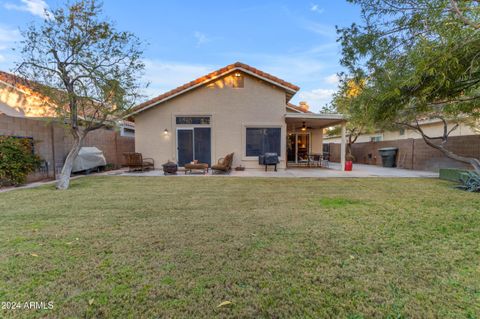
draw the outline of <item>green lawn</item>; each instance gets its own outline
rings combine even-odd
[[[280,318],[332,317],[349,318],[428,318],[480,318],[480,195],[454,190],[451,183],[430,179],[323,179],[191,177],[88,177],[72,181],[70,191],[54,191],[52,186],[0,194],[0,302],[53,301],[53,310],[0,310],[0,317],[93,318],[215,317]],[[229,305],[217,307],[223,301],[232,301]]]

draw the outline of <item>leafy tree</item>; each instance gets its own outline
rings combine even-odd
[[[347,143],[346,148],[346,156],[348,160],[355,160],[355,159],[352,153],[352,146],[357,140],[360,135],[372,132],[375,129],[366,114],[370,105],[363,100],[357,98],[361,93],[365,84],[365,80],[358,80],[343,78],[341,81],[339,90],[333,97],[329,111],[344,114],[348,119],[346,130]],[[341,127],[336,127],[330,130],[326,133],[331,136],[340,134]]]
[[[46,17],[41,24],[31,26],[23,32],[21,59],[17,65],[16,72],[38,84],[38,88],[47,98],[45,102],[54,107],[59,118],[71,132],[74,142],[67,156],[57,184],[58,189],[68,189],[73,162],[78,154],[85,136],[90,132],[104,126],[125,113],[135,104],[142,86],[139,80],[144,68],[141,58],[142,54],[142,44],[137,37],[128,32],[117,31],[113,23],[103,17],[102,6],[94,0],[78,0],[50,12],[46,12]]]
[[[380,128],[397,128],[401,126],[413,129],[420,133],[427,144],[439,150],[452,159],[473,165],[476,170],[480,171],[480,163],[479,159],[460,156],[450,151],[446,146],[448,138],[461,122],[477,123],[480,116],[480,54],[480,8],[477,1],[443,0],[348,0],[362,7],[362,25],[353,24],[349,27],[338,29],[339,41],[342,45],[342,63],[348,70],[349,76],[357,80],[366,79],[365,86],[357,99],[370,105],[366,114]],[[420,124],[423,119],[439,119],[444,125],[443,135],[439,136],[428,136],[423,130]]]

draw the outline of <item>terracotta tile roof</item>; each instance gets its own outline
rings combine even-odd
[[[238,69],[242,69],[254,74],[258,76],[269,80],[279,85],[287,88],[295,92],[301,89],[297,86],[272,75],[240,62],[235,63],[231,64],[210,73],[169,91],[138,105],[131,110],[135,113],[140,111],[147,106],[160,102],[165,99],[177,94],[181,93],[187,90],[200,84],[209,82],[211,80],[218,78],[218,77],[227,73]]]
[[[289,107],[300,112],[301,113],[314,113],[310,111],[299,106],[295,105],[291,103],[287,103],[288,107]]]
[[[27,102],[25,106],[29,108],[31,114],[27,114],[28,116],[37,117],[53,117],[57,116],[54,105],[54,103],[51,98],[42,93],[42,89],[45,89],[46,87],[34,81],[25,79],[26,78],[2,71],[0,71],[0,80],[23,92],[26,96],[30,96],[41,100],[47,103],[39,104],[34,104]],[[65,92],[58,89],[51,89],[50,87],[49,91],[53,93],[58,93],[58,97],[62,97],[62,94],[65,98]],[[89,110],[87,106],[84,110],[84,112],[88,112]],[[39,110],[32,113],[31,110]],[[92,113],[96,110],[91,109]]]
[[[31,90],[35,90],[37,86],[38,85],[34,82],[28,80],[19,76],[17,76],[13,74],[2,71],[0,71],[0,81],[2,81],[11,85],[19,88],[26,87],[30,88]]]

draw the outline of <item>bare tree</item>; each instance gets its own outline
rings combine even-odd
[[[74,142],[67,156],[57,183],[57,189],[68,189],[73,162],[78,154],[85,136],[90,132],[102,127],[121,116],[133,106],[140,95],[142,85],[139,80],[144,69],[144,65],[141,60],[142,52],[142,44],[138,38],[131,33],[117,31],[113,23],[102,16],[102,5],[93,0],[79,0],[46,13],[46,18],[38,25],[32,25],[23,32],[21,59],[17,64],[15,72],[36,83],[38,89],[47,99],[47,103],[54,106],[59,120],[66,125],[71,133]]]

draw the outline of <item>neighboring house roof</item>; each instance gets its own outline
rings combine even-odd
[[[291,103],[287,103],[287,108],[288,108],[298,113],[313,113],[307,109],[301,107],[293,104]]]
[[[0,114],[4,114],[13,117],[24,117],[24,114],[21,112],[1,102],[0,103]]]
[[[2,71],[0,71],[0,82],[3,82],[8,85],[16,88],[22,90],[29,89],[29,94],[35,93],[39,96],[42,96],[38,92],[39,87],[38,89],[39,84],[16,75]]]
[[[0,71],[0,83],[1,85],[21,93],[22,96],[27,97],[23,100],[15,96],[11,102],[8,98],[2,99],[5,108],[0,106],[0,112],[12,116],[35,117],[40,118],[47,117],[51,118],[57,116],[54,105],[50,98],[40,92],[46,87],[38,83],[13,74],[2,71]],[[95,108],[89,108],[88,106],[83,109],[83,114],[79,114],[79,119],[85,119],[90,113],[89,112],[95,113]],[[51,91],[59,93],[59,97],[66,97],[65,92],[58,89],[52,90]],[[106,120],[111,121],[117,120],[119,116],[109,116]],[[0,100],[2,97],[2,87],[0,87]],[[13,115],[12,111],[18,113],[17,115]],[[125,124],[134,127],[134,124]],[[86,97],[84,101],[89,101]],[[21,102],[22,105],[17,104]]]
[[[49,102],[47,97],[40,92],[40,85],[37,83],[4,71],[0,71],[0,101],[11,109],[21,114],[20,116],[31,117],[55,117],[55,111]],[[20,115],[11,115],[15,117]],[[16,94],[11,92],[19,92]]]
[[[22,84],[27,86],[31,86],[31,83],[23,78],[19,77],[9,73],[2,71],[0,71],[0,81],[2,81],[11,85],[17,86],[15,85],[19,84]]]
[[[240,62],[236,62],[194,80],[181,86],[160,95],[143,103],[140,104],[133,108],[131,115],[144,111],[171,98],[187,92],[195,88],[217,79],[225,75],[235,71],[242,71],[253,76],[273,84],[283,89],[287,92],[287,101],[301,88],[272,75]]]
[[[131,121],[125,120],[120,120],[117,122],[119,126],[124,127],[130,128],[134,129],[135,127],[135,123]]]

